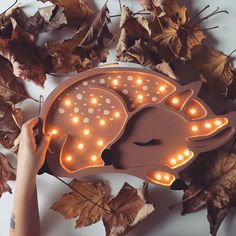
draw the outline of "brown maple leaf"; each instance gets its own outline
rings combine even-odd
[[[64,8],[64,13],[66,17],[67,22],[69,26],[73,26],[77,28],[79,28],[83,23],[84,22],[91,19],[94,13],[94,11],[89,7],[88,2],[89,1],[83,0],[42,0],[40,1],[45,2],[49,1],[54,4],[56,5]]]
[[[14,181],[16,178],[15,173],[14,175],[13,169],[10,163],[2,153],[0,153],[0,198],[4,192],[7,192],[12,193],[10,186],[6,183],[9,181]]]
[[[127,183],[125,183],[122,188],[119,192],[118,195],[113,198],[108,202],[108,206],[109,206],[111,210],[110,214],[109,212],[103,216],[103,222],[106,229],[106,236],[113,236],[124,235],[133,228],[136,224],[140,222],[150,215],[154,210],[154,205],[147,203],[148,194],[147,190],[148,186],[146,182],[142,188],[137,190],[131,186]]]
[[[23,117],[22,113],[20,109],[14,107],[14,105],[9,102],[4,102],[3,99],[0,99],[0,146],[2,146],[8,149],[16,150],[19,143],[19,136],[21,128],[23,121]]]
[[[184,193],[183,200],[183,210],[182,215],[194,212],[203,207],[207,205],[208,213],[208,218],[210,225],[210,231],[213,236],[217,234],[218,229],[223,220],[232,206],[236,206],[236,155],[232,154],[222,151],[214,151],[206,153],[200,155],[185,171],[190,174],[192,181]]]
[[[66,219],[70,219],[77,218],[76,223],[76,228],[90,225],[99,221],[104,214],[106,214],[109,209],[107,205],[107,198],[105,190],[105,186],[103,182],[94,183],[86,181],[80,181],[75,179],[69,184],[74,188],[80,192],[83,196],[74,191],[74,192],[64,194],[59,200],[52,205],[51,209],[60,212]],[[86,199],[92,200],[90,201]],[[96,203],[97,205],[93,204]]]
[[[61,43],[51,43],[47,45],[48,51],[52,61],[53,66],[52,71],[54,73],[66,73],[76,71],[78,72],[96,66],[100,61],[105,62],[108,54],[107,46],[105,45],[104,40],[112,38],[112,35],[109,30],[107,25],[110,21],[108,8],[105,4],[103,8],[94,20],[92,24],[88,29],[86,25],[81,26],[81,27],[72,39],[65,40]]]
[[[211,88],[212,88],[219,93],[223,95],[226,95],[227,91],[227,87],[232,83],[233,79],[233,70],[234,72],[232,61],[230,56],[228,56],[221,52],[214,49],[209,48],[205,46],[201,46],[200,48],[196,48],[193,52],[193,57],[191,63],[198,71],[198,72],[202,74],[208,83]]]
[[[14,104],[24,100],[25,99],[29,98],[29,96],[24,87],[24,86],[17,77],[13,74],[12,69],[10,64],[5,58],[1,57],[0,58],[0,97],[5,101],[10,101]]]

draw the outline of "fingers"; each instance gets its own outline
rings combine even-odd
[[[52,136],[50,132],[49,132],[45,134],[44,135],[40,143],[37,151],[41,154],[39,155],[45,156],[49,145],[50,144],[51,136]]]
[[[33,129],[36,124],[38,123],[39,119],[38,117],[35,117],[31,119],[24,123],[22,127],[22,131],[24,129],[30,130],[28,129]]]

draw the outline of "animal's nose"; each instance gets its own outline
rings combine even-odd
[[[109,149],[104,149],[101,155],[102,160],[104,161],[105,165],[110,165],[112,164],[113,156],[113,152]]]

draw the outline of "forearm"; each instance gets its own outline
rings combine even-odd
[[[22,172],[17,174],[16,187],[15,192],[13,208],[12,215],[10,230],[10,236],[32,236],[32,235],[36,236],[40,236],[40,224],[38,206],[37,196],[36,179],[36,175],[28,175]]]

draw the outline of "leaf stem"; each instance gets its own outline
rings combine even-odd
[[[90,199],[85,196],[85,195],[80,192],[75,188],[60,178],[60,177],[53,175],[54,177],[70,188],[81,196],[88,201],[101,208],[105,211],[112,212],[112,210],[106,208],[97,203]]]
[[[190,23],[203,12],[211,6],[209,5],[208,5],[205,7],[191,18],[188,23],[192,24]]]

